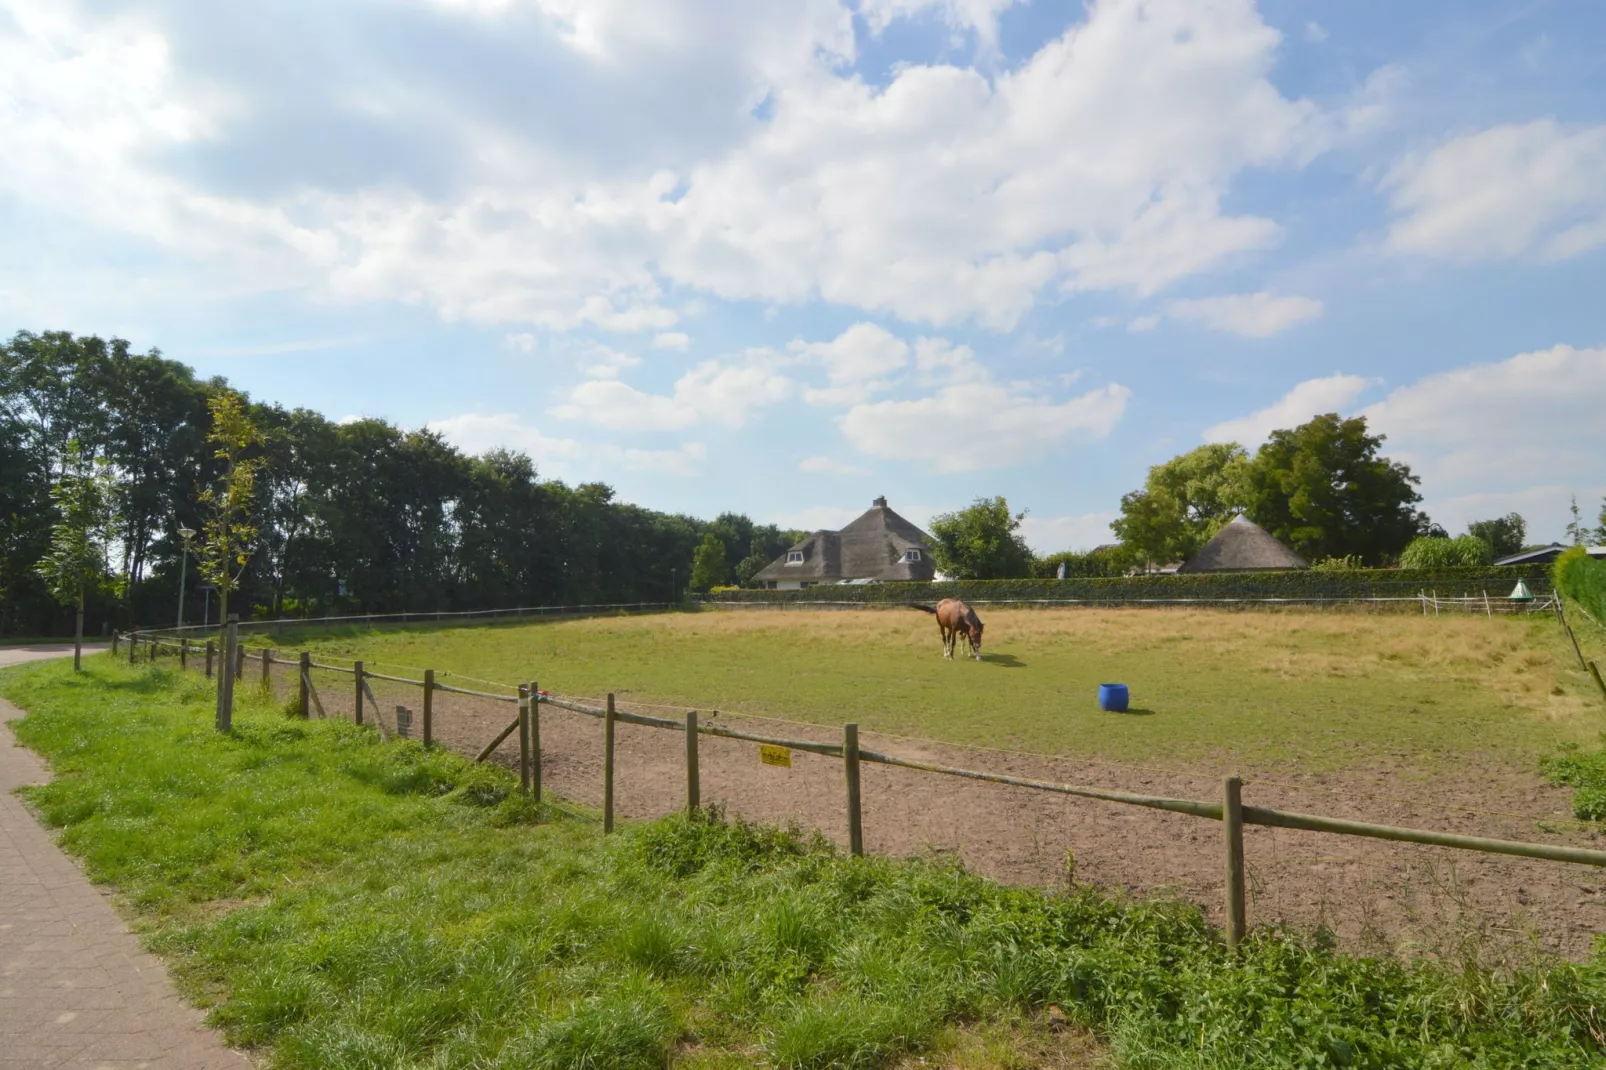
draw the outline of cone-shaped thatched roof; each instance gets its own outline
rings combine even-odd
[[[1183,564],[1177,571],[1183,573],[1222,571],[1281,570],[1309,568],[1308,563],[1262,528],[1240,514],[1205,545],[1194,558]]]
[[[885,497],[876,497],[871,509],[838,532],[821,531],[811,534],[753,576],[757,582],[784,581],[834,582],[849,579],[875,579],[885,581],[927,581],[933,578],[930,536],[888,507]],[[788,562],[792,552],[802,553],[802,561]],[[910,551],[918,551],[910,561]]]

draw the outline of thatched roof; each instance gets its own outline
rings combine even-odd
[[[827,583],[852,579],[903,580],[930,581],[934,572],[930,536],[888,507],[885,498],[876,498],[870,510],[839,531],[818,531],[808,536],[754,575],[755,582],[792,581]],[[801,563],[788,563],[789,556],[796,551],[804,556]],[[918,561],[906,561],[910,549],[920,552]]]
[[[1177,570],[1181,573],[1304,569],[1310,567],[1306,561],[1244,515],[1239,515],[1201,548],[1198,554]]]

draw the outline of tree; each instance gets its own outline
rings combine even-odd
[[[1355,554],[1370,565],[1381,565],[1395,558],[1413,538],[1424,533],[1430,521],[1413,506],[1422,499],[1415,489],[1420,480],[1406,466],[1379,455],[1384,436],[1368,434],[1365,417],[1344,418],[1326,413],[1292,430],[1276,430],[1253,458],[1235,467],[1236,497],[1245,503],[1250,518],[1310,560]]]
[[[1149,469],[1144,488],[1122,496],[1121,515],[1111,526],[1128,552],[1138,559],[1164,563],[1191,559],[1240,509],[1234,472],[1247,455],[1236,443],[1205,445]]]
[[[107,542],[116,517],[113,510],[116,488],[109,465],[103,460],[90,461],[81,451],[76,441],[70,441],[65,449],[63,470],[50,489],[57,515],[48,551],[37,567],[55,597],[64,604],[75,605],[74,671],[80,671],[86,591],[105,582],[107,566]]]
[[[253,453],[261,444],[261,435],[247,413],[241,396],[225,389],[210,397],[208,404],[212,422],[207,438],[223,468],[219,481],[199,495],[204,517],[198,556],[199,571],[218,590],[220,623],[228,619],[230,593],[236,588],[247,565],[258,533],[251,519],[256,477],[262,462]]]
[[[1012,514],[1005,497],[977,498],[971,506],[953,513],[943,514],[933,519],[931,529],[935,544],[933,550],[937,569],[956,579],[990,579],[1023,578],[1031,575],[1034,557],[1018,532],[1026,513]]]
[[[1502,517],[1471,522],[1468,526],[1468,534],[1481,539],[1488,544],[1494,558],[1501,558],[1520,552],[1525,544],[1526,526],[1524,518],[1515,511]]]
[[[724,584],[727,575],[726,550],[724,542],[713,531],[704,535],[694,554],[692,566],[690,585],[694,591],[706,592],[714,586]]]
[[[1570,520],[1565,528],[1566,539],[1573,545],[1586,545],[1592,533],[1590,528],[1583,521],[1576,495],[1572,495],[1570,506]]]

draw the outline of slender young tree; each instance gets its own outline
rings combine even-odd
[[[219,622],[227,622],[230,593],[236,588],[250,558],[258,533],[251,521],[256,476],[262,462],[255,452],[262,444],[262,435],[250,418],[242,398],[232,391],[221,391],[207,401],[212,423],[207,439],[223,469],[217,482],[198,495],[204,517],[198,556],[198,569],[217,591],[220,605]]]
[[[50,548],[37,567],[58,601],[76,606],[74,671],[81,671],[86,592],[106,583],[108,540],[116,521],[115,511],[116,485],[109,465],[103,460],[91,460],[85,456],[75,439],[65,448],[62,471],[51,487],[51,497],[58,515],[51,534]]]

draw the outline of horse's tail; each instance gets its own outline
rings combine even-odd
[[[927,613],[935,615],[937,611],[934,607],[922,604],[910,603],[908,607],[923,611]]]

